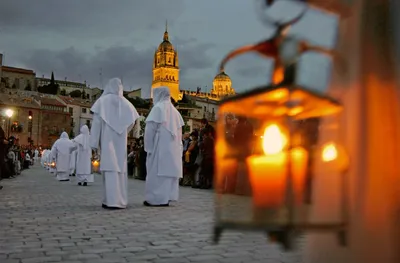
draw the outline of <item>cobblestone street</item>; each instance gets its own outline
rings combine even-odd
[[[74,182],[57,182],[53,176],[39,166],[23,171],[21,176],[11,180],[2,180],[0,184],[5,187],[0,192],[0,263],[37,263],[54,262],[73,263],[90,262],[97,263],[108,262],[112,263],[125,262],[183,263],[188,262],[223,262],[232,263],[243,262],[254,263],[258,262],[269,263],[276,262],[295,263],[299,261],[295,254],[281,251],[277,245],[268,244],[264,234],[229,232],[224,234],[219,245],[214,245],[211,239],[213,215],[213,195],[210,191],[181,188],[180,202],[171,207],[155,208],[142,206],[144,186],[144,182],[133,179],[129,180],[129,209],[118,211],[110,211],[101,209],[101,178],[97,175],[95,183],[87,187],[77,187]]]

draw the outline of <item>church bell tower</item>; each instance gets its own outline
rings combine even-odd
[[[179,67],[178,52],[174,49],[173,45],[169,42],[168,24],[166,23],[165,31],[164,33],[163,40],[156,50],[154,55],[153,66],[153,70],[152,89],[162,86],[166,86],[170,89],[171,97],[177,102],[179,99],[180,90],[179,85]]]

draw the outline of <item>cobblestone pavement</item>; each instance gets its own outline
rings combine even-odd
[[[78,187],[72,182],[59,182],[41,167],[35,166],[15,179],[0,181],[4,188],[0,193],[0,263],[37,263],[54,262],[73,263],[90,262],[97,263],[108,262],[112,263],[127,262],[180,263],[191,262],[264,263],[281,262],[294,263],[299,261],[296,254],[282,252],[278,246],[267,243],[265,236],[260,234],[231,232],[224,234],[219,245],[214,245],[211,240],[213,213],[213,195],[210,191],[181,188],[181,201],[172,207],[160,208],[142,207],[144,182],[136,180],[129,180],[129,206],[127,210],[111,211],[101,209],[101,179],[98,175],[94,184],[87,187]]]

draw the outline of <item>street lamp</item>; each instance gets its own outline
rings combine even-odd
[[[10,125],[11,121],[11,117],[13,116],[14,111],[10,109],[7,109],[5,112],[5,113],[8,118],[8,137],[10,137],[11,123]]]

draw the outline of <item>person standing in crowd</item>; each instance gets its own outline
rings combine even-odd
[[[184,156],[185,160],[184,165],[184,173],[182,181],[182,185],[185,186],[191,186],[195,185],[194,174],[198,167],[195,163],[196,160],[199,153],[198,138],[198,132],[199,131],[195,130],[190,134],[190,143],[188,148]]]
[[[138,163],[139,171],[138,170],[140,180],[145,180],[147,176],[147,170],[146,166],[147,154],[144,147],[144,139],[145,138],[141,137],[139,139],[138,156],[138,160],[137,158]]]
[[[201,165],[200,184],[200,188],[205,189],[210,189],[212,186],[214,170],[214,141],[213,134],[212,130],[208,128],[204,128],[202,134],[203,132],[203,141],[201,145],[201,151],[203,156]]]
[[[93,112],[93,121],[91,129],[90,144],[93,149],[100,150],[100,169],[103,179],[103,198],[102,207],[106,209],[122,209],[126,208],[128,203],[127,188],[127,134],[133,127],[136,120],[139,116],[135,108],[128,100],[123,97],[123,86],[119,78],[113,78],[108,83],[102,95],[95,103],[90,110]]]
[[[29,169],[29,167],[31,164],[31,157],[28,151],[25,151],[25,159],[23,161],[23,165],[24,169]]]
[[[72,140],[74,141],[77,150],[73,151],[76,153],[76,178],[79,185],[87,186],[87,183],[93,182],[93,175],[91,169],[91,164],[92,150],[89,144],[90,142],[90,138],[89,129],[87,125],[83,125],[80,130],[80,134]]]
[[[0,127],[0,180],[2,180],[5,176],[6,171],[5,156],[6,147],[8,144],[9,143],[7,139],[6,141],[5,133],[1,126]],[[0,190],[4,188],[2,187],[4,186],[0,185]]]
[[[56,172],[57,180],[62,181],[69,181],[70,161],[71,153],[74,149],[75,146],[69,138],[68,134],[65,132],[63,132],[60,137],[54,144],[51,150],[51,155],[54,160],[55,158],[56,166]]]
[[[146,163],[147,169],[147,173],[145,191],[145,197],[144,206],[169,206],[169,201],[178,201],[179,191],[179,180],[182,176],[182,129],[184,122],[181,115],[171,103],[170,91],[168,87],[160,87],[153,90],[154,98],[154,105],[146,120],[144,143],[144,148],[147,153],[147,159]]]

